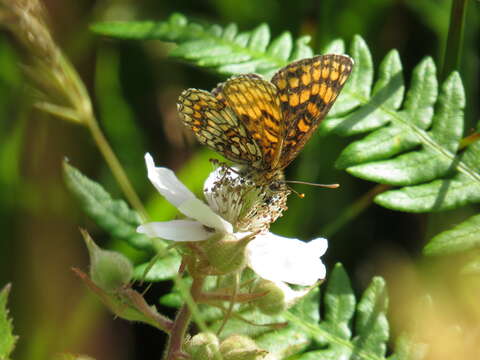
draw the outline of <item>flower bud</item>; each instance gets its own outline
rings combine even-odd
[[[254,293],[258,293],[269,292],[265,295],[260,297],[253,302],[258,308],[261,312],[267,315],[276,315],[287,309],[288,305],[285,298],[285,294],[284,290],[277,284],[273,282],[266,280],[261,280],[254,289]]]
[[[248,242],[239,240],[232,234],[222,234],[220,238],[217,237],[209,239],[206,245],[206,251],[209,262],[216,270],[223,274],[234,272],[244,267],[246,263],[245,249]]]
[[[200,333],[192,337],[186,345],[186,352],[191,355],[193,360],[213,360],[219,351],[219,343],[218,339],[216,335],[212,333],[204,332],[206,333]]]
[[[118,289],[122,286],[129,283],[133,275],[133,267],[129,259],[119,253],[108,250],[104,250],[97,246],[86,231],[81,231],[88,249],[90,257],[90,276],[93,282],[102,289],[107,292],[112,292]]]
[[[260,349],[253,340],[248,337],[241,335],[232,335],[223,341],[220,346],[220,351],[224,360],[261,360],[265,359],[268,354],[267,350]]]
[[[223,341],[220,345],[220,350],[223,355],[227,353],[235,350],[244,349],[256,349],[257,346],[253,339],[243,335],[231,335]]]

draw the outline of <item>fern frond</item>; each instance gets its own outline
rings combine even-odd
[[[226,74],[257,73],[267,76],[272,74],[277,70],[292,61],[313,56],[313,51],[307,44],[310,40],[310,36],[303,36],[294,41],[290,32],[284,32],[272,41],[269,26],[263,23],[253,30],[246,32],[239,32],[236,24],[230,24],[223,28],[217,25],[205,26],[187,21],[185,16],[177,13],[172,15],[167,21],[161,22],[144,21],[140,22],[107,22],[94,24],[91,28],[96,33],[117,38],[130,39],[153,39],[174,42],[178,44],[169,55],[190,61],[199,66],[211,68],[220,73]]]
[[[442,84],[439,95],[435,64],[428,57],[415,67],[406,96],[403,98],[404,86],[400,60],[395,50],[387,55],[380,65],[378,78],[370,96],[369,91],[373,82],[373,69],[370,53],[364,42],[357,38],[353,42],[351,51],[356,63],[352,82],[348,82],[338,102],[348,99],[345,103],[360,104],[342,108],[344,115],[325,120],[323,129],[331,130],[341,135],[350,135],[369,132],[365,137],[352,143],[343,150],[336,163],[338,168],[344,169],[353,175],[370,181],[404,187],[379,194],[375,198],[376,203],[388,208],[408,212],[426,212],[448,210],[480,202],[480,146],[478,142],[471,144],[465,151],[458,153],[464,125],[463,109],[465,105],[465,95],[461,79],[457,73],[452,73]],[[479,243],[478,220],[474,217],[464,223],[434,237],[425,250],[425,254],[437,254],[477,248]],[[363,80],[359,81],[359,74],[363,74]]]
[[[360,86],[358,82],[348,83],[342,94],[345,98],[352,97],[359,100],[360,106],[349,111],[346,115],[326,120],[323,127],[343,135],[350,135],[372,131],[367,136],[347,146],[337,160],[337,166],[358,177],[381,183],[405,187],[399,190],[393,190],[376,196],[376,202],[386,207],[403,211],[420,212],[444,210],[480,201],[480,176],[478,169],[480,164],[471,153],[476,152],[474,143],[461,156],[456,156],[463,130],[463,109],[465,105],[465,97],[461,80],[457,73],[453,73],[443,84],[439,95],[437,97],[437,83],[434,62],[428,58],[421,62],[414,70],[411,81],[411,86],[403,100],[403,83],[399,59],[395,52],[390,52],[380,66],[380,75],[373,88],[372,95],[367,94],[365,86]],[[371,62],[361,60],[369,57],[368,47],[361,41],[355,38],[352,48],[352,56],[357,59],[355,72],[370,73],[367,79],[370,83],[373,76]],[[355,57],[355,53],[364,55]]]
[[[310,328],[310,332],[320,344],[324,343],[329,345],[323,349],[309,351],[299,358],[303,360],[312,359],[332,359],[345,358],[368,359],[384,359],[386,355],[386,343],[389,338],[389,327],[386,315],[388,303],[384,279],[378,277],[374,278],[358,302],[354,294],[347,274],[341,265],[337,264],[331,274],[325,291],[323,320],[317,329]]]
[[[437,235],[425,246],[424,251],[425,255],[441,255],[461,252],[480,248],[480,215],[474,215],[474,216],[450,229]]]
[[[291,358],[306,360],[338,359],[383,360],[387,359],[387,343],[389,339],[389,326],[386,315],[388,308],[388,299],[384,280],[379,277],[374,278],[359,300],[355,296],[348,275],[341,264],[337,264],[331,272],[323,297],[317,289],[313,291],[287,312],[277,316],[267,316],[250,307],[246,307],[238,312],[241,318],[231,318],[222,332],[223,337],[242,331],[254,339],[259,346],[274,354],[279,359]],[[412,359],[408,356],[418,346],[401,337],[399,343],[395,348],[396,352],[388,356],[388,359]],[[202,313],[204,319],[209,322],[213,332],[223,321],[223,312],[210,308]],[[288,322],[288,326],[279,329],[266,326],[260,326],[246,323],[245,320],[260,324]],[[323,314],[318,313],[322,301]]]

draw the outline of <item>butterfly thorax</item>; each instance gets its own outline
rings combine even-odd
[[[277,169],[270,169],[266,170],[256,169],[246,166],[240,170],[240,175],[249,181],[253,183],[267,188],[272,191],[283,191],[288,189],[285,183],[285,178],[283,170]]]

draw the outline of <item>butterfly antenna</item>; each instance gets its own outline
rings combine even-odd
[[[298,181],[286,180],[285,183],[298,184],[308,185],[317,187],[334,189],[340,187],[340,184],[336,183],[337,184],[322,184],[307,182],[302,181]]]
[[[290,186],[286,184],[286,180],[284,183],[288,188],[289,190],[295,194],[300,198],[302,199],[305,198],[305,194],[304,193],[300,193],[295,190],[295,189]]]

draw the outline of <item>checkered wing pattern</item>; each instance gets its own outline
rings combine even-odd
[[[283,169],[292,161],[310,138],[330,109],[344,85],[350,74],[354,63],[351,58],[347,56],[333,54],[314,57],[294,62],[278,71],[273,77],[271,81],[277,88],[283,118],[281,134],[283,141],[278,168]]]
[[[262,162],[263,158],[261,150],[238,118],[234,111],[229,107],[221,97],[217,98],[211,93],[206,91],[195,89],[189,89],[182,92],[178,101],[178,111],[185,125],[193,131],[199,142],[222,154],[231,161],[242,164],[247,164],[253,166]]]
[[[237,116],[241,123],[258,145],[261,151],[263,160],[259,167],[262,170],[275,168],[278,161],[282,145],[281,128],[282,116],[280,106],[280,101],[277,95],[277,89],[273,84],[255,75],[250,74],[232,78],[223,84],[221,91],[219,93],[225,100],[229,108],[231,108]]]

